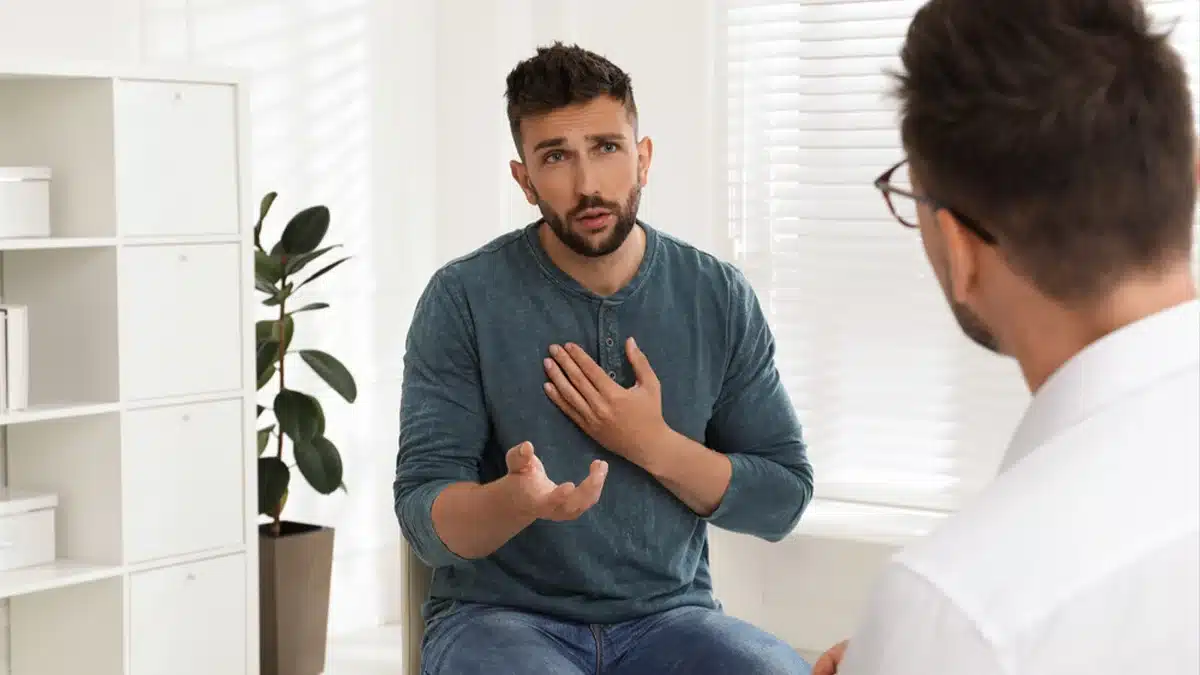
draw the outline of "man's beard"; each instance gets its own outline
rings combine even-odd
[[[966,306],[959,302],[951,301],[950,304],[952,312],[961,330],[967,337],[978,345],[994,353],[1000,354],[999,346],[994,334],[987,328],[979,317]]]
[[[594,195],[580,197],[580,202],[563,217],[556,214],[550,206],[539,198],[538,205],[544,220],[562,243],[575,253],[585,257],[593,258],[606,256],[618,250],[635,227],[640,199],[641,186],[636,184],[631,190],[626,205],[608,201]],[[607,238],[594,245],[585,237],[571,228],[570,224],[579,213],[592,208],[602,208],[611,212],[617,219]]]

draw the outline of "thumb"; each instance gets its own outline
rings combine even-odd
[[[627,355],[637,380],[638,384],[646,386],[656,386],[658,382],[657,378],[647,358],[637,345],[635,339],[631,337],[627,341]]]
[[[534,450],[532,444],[527,441],[519,444],[509,449],[506,455],[506,463],[509,473],[517,473],[526,469],[531,465],[534,454]]]

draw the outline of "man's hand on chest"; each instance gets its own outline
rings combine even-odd
[[[544,386],[547,396],[581,429],[605,448],[644,468],[652,461],[655,448],[673,432],[663,419],[660,384],[646,357],[631,337],[626,343],[626,351],[637,381],[629,389],[617,383],[577,344],[551,345],[544,366],[548,380]]]

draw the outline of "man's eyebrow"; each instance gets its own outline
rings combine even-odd
[[[555,137],[540,141],[534,146],[534,151],[552,147],[565,145],[566,139],[563,137]]]
[[[591,141],[608,142],[623,141],[625,138],[624,134],[617,132],[609,132],[605,133],[587,135],[587,139]]]
[[[616,142],[625,140],[624,134],[617,132],[603,132],[605,133],[591,134],[586,136],[587,140],[594,142]],[[566,143],[566,137],[552,137],[554,138],[545,139],[537,143],[533,149],[535,152],[544,149],[564,146]]]

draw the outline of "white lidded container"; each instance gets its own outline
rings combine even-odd
[[[0,238],[47,237],[51,235],[50,218],[50,196],[51,170],[47,167],[10,167],[0,166]]]
[[[52,562],[56,559],[55,512],[58,502],[56,494],[6,488],[0,488],[0,571],[34,566]]]

